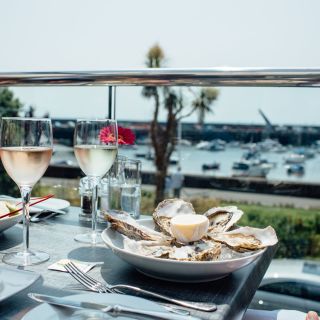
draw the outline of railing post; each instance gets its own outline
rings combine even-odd
[[[108,89],[108,116],[106,116],[110,119],[116,119],[116,87],[114,86],[109,86]]]

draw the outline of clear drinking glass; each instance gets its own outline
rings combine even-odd
[[[122,210],[128,212],[133,218],[138,219],[140,216],[141,189],[141,161],[135,160],[127,159],[124,164],[124,182],[121,186],[121,206]]]
[[[109,180],[108,197],[108,210],[113,211],[117,211],[121,210],[121,186],[125,183],[124,168],[127,157],[120,155],[118,155],[112,167],[109,172],[108,176]]]
[[[48,167],[52,154],[52,145],[53,141],[51,120],[49,119],[3,117],[1,122],[0,135],[0,154],[3,165],[9,176],[13,179],[20,189],[23,206],[23,251],[19,252],[14,252],[4,255],[3,262],[13,265],[22,266],[32,265],[41,263],[49,259],[49,255],[45,252],[29,250],[29,223],[30,219],[29,210],[29,204],[31,192],[34,185],[42,176]]]
[[[89,185],[92,192],[92,233],[80,234],[75,237],[75,240],[80,242],[94,244],[102,242],[100,235],[96,230],[97,224],[97,204],[98,200],[97,195],[97,191],[100,180],[110,169],[117,155],[118,141],[117,121],[109,119],[96,119],[94,120],[77,120],[74,136],[74,151],[81,170],[85,173],[89,180]]]

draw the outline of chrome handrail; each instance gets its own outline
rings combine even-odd
[[[320,87],[320,68],[293,68],[289,69],[259,68],[232,68],[224,67],[222,68],[192,69],[148,69],[126,70],[90,71],[46,72],[14,72],[0,73],[0,86],[206,86],[271,87]]]

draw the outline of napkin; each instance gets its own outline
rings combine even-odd
[[[59,271],[63,272],[67,272],[67,271],[64,267],[65,264],[71,261],[83,272],[86,273],[97,265],[101,263],[97,262],[81,262],[74,260],[66,259],[62,259],[58,261],[49,266],[48,269],[51,270]]]
[[[293,310],[277,310],[273,311],[257,310],[248,309],[245,315],[244,316],[243,320],[305,320],[306,314],[302,312]]]

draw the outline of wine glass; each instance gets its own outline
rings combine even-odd
[[[14,252],[4,255],[3,262],[11,265],[24,266],[39,264],[49,259],[49,255],[46,252],[29,250],[29,223],[30,219],[29,210],[29,204],[32,188],[45,172],[49,164],[52,154],[52,145],[53,141],[52,134],[52,127],[50,119],[25,118],[9,117],[3,117],[1,122],[0,135],[0,154],[3,165],[8,174],[18,186],[20,190],[23,206],[23,251],[19,252]]]
[[[81,170],[87,175],[89,182],[89,186],[92,191],[92,231],[89,233],[77,235],[74,240],[85,243],[96,244],[102,241],[100,234],[96,231],[97,223],[97,191],[100,180],[110,169],[117,155],[118,143],[118,136],[117,123],[115,120],[107,119],[97,119],[93,120],[77,120],[74,136],[74,151]]]

